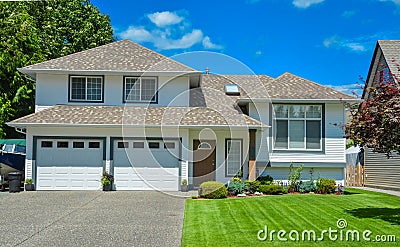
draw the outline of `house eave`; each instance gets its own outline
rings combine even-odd
[[[262,129],[271,128],[271,126],[265,125],[262,126],[258,125],[159,125],[149,124],[145,125],[141,124],[140,125],[128,124],[85,124],[51,123],[19,123],[7,122],[6,124],[11,127],[17,128],[38,127],[78,127],[101,128],[114,128],[118,127],[122,128],[189,128],[193,129],[194,128],[204,128],[206,127],[216,129],[227,129],[225,128],[234,129],[249,128]]]
[[[237,98],[237,103],[248,103],[252,102],[257,103],[269,102],[276,103],[286,103],[288,102],[305,103],[311,102],[316,103],[326,103],[324,102],[332,103],[336,103],[347,102],[352,103],[352,102],[356,103],[361,101],[362,100],[358,98],[350,99],[304,99],[276,98],[239,98],[238,100]]]
[[[66,74],[75,75],[73,74],[80,75],[97,75],[101,74],[114,75],[134,75],[153,74],[174,75],[178,74],[181,75],[194,75],[201,74],[201,71],[138,71],[116,70],[75,70],[53,69],[33,69],[21,68],[17,68],[18,71],[35,79],[37,73],[49,74]]]

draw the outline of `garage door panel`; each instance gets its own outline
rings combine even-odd
[[[36,163],[37,165],[37,190],[97,190],[101,189],[101,183],[100,181],[103,170],[103,142],[97,140],[94,142],[100,142],[100,148],[89,148],[89,142],[94,140],[81,140],[39,139],[38,143]],[[40,142],[44,140],[53,143],[52,148],[42,147]],[[64,142],[68,142],[68,148],[58,148],[56,143],[61,141]],[[84,142],[84,148],[73,148],[73,142]]]

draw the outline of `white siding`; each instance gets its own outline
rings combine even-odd
[[[37,74],[36,93],[36,111],[42,110],[44,108],[58,104],[77,104],[81,105],[81,103],[68,102],[69,78],[68,74],[58,74],[54,75],[48,74]],[[189,88],[189,76],[184,76],[176,77],[172,75],[167,76],[158,76],[158,85],[159,89],[158,94],[158,104],[150,104],[156,106],[189,106],[189,96],[188,92]],[[123,75],[104,75],[104,103],[86,103],[84,104],[97,105],[124,105],[123,100]],[[137,105],[142,106],[147,104],[134,104],[130,103],[127,105]],[[147,76],[157,76],[155,75],[146,75]]]
[[[269,129],[265,129],[264,131],[257,130],[256,137],[256,161],[264,162],[268,162],[269,158],[270,159],[269,155],[270,151],[268,140],[269,134],[270,136],[270,131]],[[262,122],[266,124],[267,125],[269,125],[270,111],[270,103],[266,102],[262,102],[264,103],[254,103],[256,104],[250,103],[249,106],[249,116]]]
[[[345,149],[346,141],[344,137],[344,131],[338,126],[334,126],[334,124],[340,125],[345,123],[345,119],[344,106],[340,103],[333,104],[331,103],[325,105],[325,139],[323,139],[323,146],[324,148],[322,152],[310,152],[306,151],[300,152],[292,151],[294,152],[272,152],[271,157],[271,162],[284,162],[303,163],[307,162],[326,163],[343,163],[343,167],[346,161],[345,158]]]

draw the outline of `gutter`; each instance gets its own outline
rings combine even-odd
[[[272,102],[276,102],[280,103],[280,102],[284,103],[293,102],[306,102],[304,103],[311,102],[326,102],[339,103],[343,101],[346,102],[359,102],[362,100],[358,98],[350,99],[292,99],[274,98],[240,98],[236,100],[237,103],[241,102],[244,103],[248,103],[253,102],[257,103]]]
[[[227,128],[234,129],[245,128],[243,127],[262,129],[271,128],[271,126],[265,125],[262,126],[258,125],[242,125],[238,126],[222,125],[154,125],[156,124],[150,125],[135,125],[113,124],[84,124],[62,123],[19,123],[7,122],[6,124],[11,127],[17,128],[34,127],[83,127],[106,128],[124,127],[135,128],[187,128],[201,128],[208,127],[220,129],[225,129]]]

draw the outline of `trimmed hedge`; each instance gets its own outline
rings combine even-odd
[[[263,185],[267,185],[272,184],[273,180],[273,179],[270,175],[266,175],[268,176],[259,177],[255,180],[260,181],[261,184]]]
[[[248,189],[251,193],[258,192],[256,191],[260,192],[260,188],[261,182],[257,180],[253,181],[247,180],[244,182],[248,187]]]
[[[227,190],[224,184],[220,182],[212,181],[206,181],[208,182],[203,182],[200,186],[200,196],[205,198],[212,199],[217,199],[226,198],[227,194]]]
[[[323,194],[330,194],[335,192],[336,185],[336,181],[334,179],[320,178],[319,178],[316,183],[317,192]]]
[[[260,192],[264,193],[262,194],[274,195],[283,194],[284,190],[283,186],[275,185],[271,184],[273,185],[260,185],[259,188]]]

